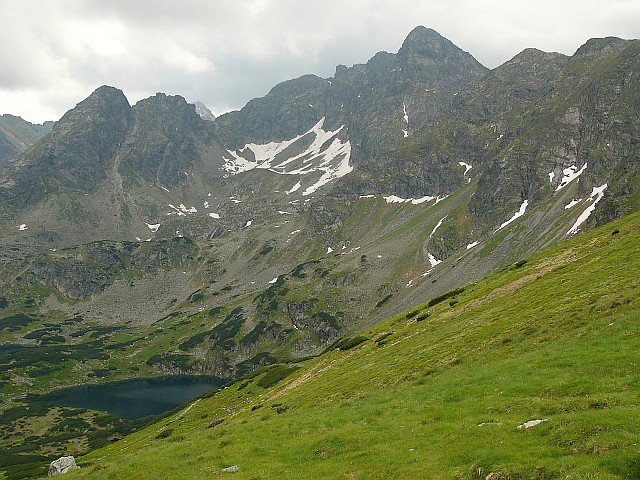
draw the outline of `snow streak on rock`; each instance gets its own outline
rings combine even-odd
[[[407,113],[406,106],[406,105],[403,101],[403,116],[407,129],[403,129],[403,137],[406,138],[407,138],[409,134],[408,129],[409,118]]]
[[[495,233],[507,226],[517,219],[525,214],[527,206],[528,206],[528,200],[525,200],[520,207],[519,211],[515,213],[512,217],[501,225],[494,233]]]
[[[569,209],[576,205],[580,202],[582,201],[581,197],[580,199],[572,199],[571,202],[564,206],[566,207],[563,208],[568,209]]]
[[[589,197],[589,201],[592,201],[591,205],[584,210],[578,218],[572,227],[567,233],[567,235],[572,235],[576,233],[580,230],[580,226],[588,219],[591,214],[595,209],[597,204],[601,201],[604,196],[604,193],[608,186],[606,182],[605,184],[599,187],[594,187]]]
[[[384,200],[388,203],[410,203],[414,205],[423,204],[421,203],[429,202],[435,199],[436,200],[436,204],[448,197],[447,196],[443,197],[439,197],[425,196],[417,199],[411,198],[405,199],[401,197],[394,195],[384,196]]]
[[[464,162],[460,161],[459,164],[461,166],[465,168],[465,170],[463,174],[465,176],[468,174],[469,170],[473,168],[472,165],[470,165]]]
[[[197,213],[197,209],[194,207],[187,208],[184,204],[181,204],[177,207],[171,204],[167,205],[174,210],[174,212],[170,212],[166,215],[172,215],[174,214],[180,216],[184,216],[188,214],[190,214]]]
[[[429,252],[428,257],[429,261],[432,268],[436,266],[441,263],[442,263],[442,260],[438,260],[430,253]]]
[[[556,192],[560,190],[577,178],[584,172],[587,167],[587,162],[579,170],[575,165],[568,167],[563,170],[563,177],[560,183],[556,188]]]
[[[434,228],[431,233],[429,237],[430,238],[432,238],[436,231],[442,224],[445,218],[446,220],[447,216],[446,216],[439,220],[439,221]]]

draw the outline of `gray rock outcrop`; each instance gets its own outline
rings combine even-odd
[[[48,474],[48,476],[55,476],[60,475],[79,468],[77,465],[73,456],[63,456],[58,459],[51,462]]]

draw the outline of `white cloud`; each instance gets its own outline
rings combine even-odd
[[[410,30],[420,24],[434,28],[489,67],[495,67],[528,46],[570,54],[590,37],[611,35],[632,38],[640,36],[640,2],[624,0],[581,0],[522,2],[507,0],[461,0],[457,2],[442,0],[326,0],[321,4],[296,0],[193,0],[189,2],[132,0],[100,0],[43,2],[36,0],[5,0],[0,21],[0,65],[0,113],[16,113],[32,121],[57,118],[101,84],[110,84],[123,89],[131,101],[162,91],[185,96],[190,101],[201,100],[216,112],[240,107],[253,97],[264,95],[278,82],[307,73],[331,76],[336,65],[364,62],[379,50],[396,51]]]

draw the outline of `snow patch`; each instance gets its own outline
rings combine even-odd
[[[576,233],[580,230],[580,226],[588,219],[591,214],[595,209],[597,204],[601,201],[604,196],[604,193],[608,186],[606,182],[605,184],[599,187],[594,187],[589,197],[589,201],[592,201],[592,204],[583,211],[576,221],[572,227],[567,233],[567,235],[572,235]]]
[[[582,201],[582,199],[573,199],[563,208],[568,209],[569,209],[576,205]]]
[[[215,213],[209,213],[208,216],[215,219],[219,219],[221,218],[219,214]]]
[[[567,168],[563,169],[563,177],[560,183],[556,188],[556,192],[560,190],[577,178],[584,172],[587,167],[587,162],[579,169],[574,165]]]
[[[384,196],[384,200],[388,203],[410,203],[416,205],[434,200],[437,197],[425,196],[417,199],[411,198],[405,199],[401,197],[394,195]]]
[[[203,203],[205,209],[209,208],[209,202],[207,201],[205,201],[204,204]]]
[[[463,175],[466,176],[469,171],[469,170],[473,168],[472,165],[466,163],[461,161],[457,162],[460,166],[465,168]]]
[[[329,254],[333,252],[333,250],[330,246],[329,248],[328,246],[326,254]]]
[[[299,180],[291,189],[285,192],[286,194],[287,195],[288,195],[295,192],[301,188],[301,183]]]
[[[515,213],[512,217],[501,225],[494,233],[495,233],[507,226],[525,214],[527,206],[528,206],[528,200],[524,200],[524,201],[520,207],[519,211]]]
[[[245,227],[248,227],[252,225],[252,220],[250,220],[246,222]]]
[[[341,140],[337,135],[343,130],[344,125],[333,131],[327,131],[323,129],[324,117],[308,131],[289,140],[264,144],[249,143],[236,151],[227,150],[228,156],[223,157],[225,164],[222,169],[231,174],[236,174],[254,169],[266,169],[275,173],[285,175],[303,175],[322,171],[321,177],[311,186],[304,191],[303,195],[309,195],[322,186],[351,172],[353,168],[349,163],[351,152],[351,142]],[[307,136],[303,142],[308,142],[309,136],[313,138],[307,148],[299,154],[289,157],[281,154],[289,147]]]
[[[299,229],[294,231],[293,231],[288,235],[293,235],[298,233],[302,230]]]
[[[466,247],[467,250],[471,249],[479,244],[479,241],[475,241],[475,242],[468,244]]]
[[[17,227],[19,230],[20,231],[24,231],[28,229],[27,225],[26,224],[22,224]]]
[[[549,180],[552,185],[553,181],[553,180],[555,176],[555,173],[553,172],[549,172]]]
[[[268,284],[275,284],[277,281],[279,277],[275,277],[275,278],[268,282]]]
[[[443,221],[448,217],[446,216],[439,220],[439,221],[434,228],[431,233],[429,237],[429,240],[434,235],[437,229],[441,226]]]
[[[428,257],[430,264],[432,268],[436,266],[441,263],[442,263],[442,260],[438,260],[430,253],[428,253]]]
[[[184,216],[188,214],[190,214],[197,213],[197,209],[194,207],[187,207],[183,204],[181,204],[177,207],[171,204],[167,205],[175,211],[167,214],[170,215],[174,214],[178,216]]]
[[[154,233],[156,233],[160,226],[160,223],[156,224],[151,224],[145,223],[150,230]]]

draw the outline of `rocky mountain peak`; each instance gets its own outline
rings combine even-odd
[[[74,112],[99,113],[108,112],[112,113],[121,112],[126,112],[130,109],[130,105],[122,90],[107,85],[103,85],[95,90],[91,95],[81,102],[72,110],[68,113]]]
[[[475,60],[471,55],[463,51],[450,41],[431,28],[426,28],[422,26],[418,26],[409,33],[398,52],[401,58],[409,63],[416,63],[420,64],[424,63],[425,59],[438,62],[457,60],[467,61],[471,59]]]
[[[629,41],[627,41],[617,37],[607,37],[603,38],[594,38],[590,39],[575,51],[574,57],[593,55],[600,55],[607,54],[626,43]]]
[[[141,100],[134,105],[133,110],[136,118],[136,122],[146,130],[153,128],[169,134],[178,130],[191,130],[201,125],[203,121],[196,111],[195,105],[187,103],[184,97],[177,95],[167,95],[164,93],[158,93],[155,95]]]
[[[564,59],[565,62],[569,57],[560,53],[554,52],[547,52],[534,48],[526,48],[515,56],[507,62],[543,62],[560,60]]]
[[[398,52],[400,63],[411,69],[428,73],[432,72],[437,77],[442,76],[459,79],[487,73],[488,69],[478,62],[472,55],[456,46],[455,44],[432,29],[419,26],[412,30],[406,38]]]
[[[437,45],[443,43],[450,42],[433,29],[422,26],[416,26],[407,36],[402,45],[401,50],[418,49],[424,50],[437,48]]]
[[[74,135],[80,124],[90,125],[91,129],[107,131],[116,125],[120,126],[117,130],[125,129],[130,120],[131,108],[127,99],[122,91],[116,88],[104,85],[98,88],[88,97],[65,114],[53,127],[52,134],[56,136],[70,134]]]

